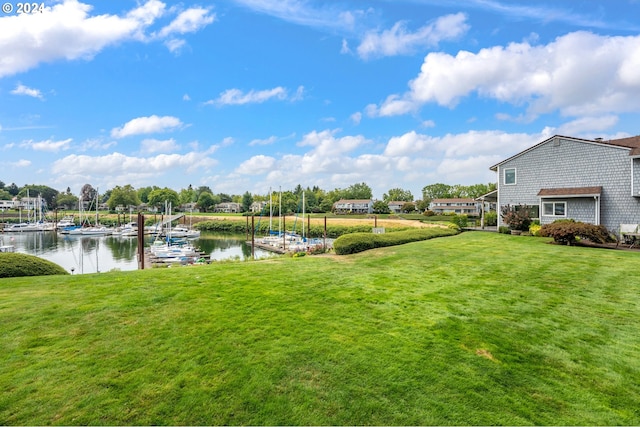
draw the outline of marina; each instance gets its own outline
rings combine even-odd
[[[33,255],[54,262],[73,274],[81,274],[96,273],[116,270],[129,271],[138,269],[137,248],[138,243],[136,238],[110,235],[81,235],[63,234],[50,231],[41,232],[0,233],[0,246],[3,252],[15,252]],[[209,262],[236,260],[239,261],[250,260],[252,256],[251,246],[246,243],[245,235],[202,232],[199,237],[188,241],[197,249],[195,262],[202,258]],[[146,259],[145,268],[150,268],[155,264],[167,265],[174,264],[181,264],[185,261],[179,258],[161,260],[149,254]],[[254,253],[255,259],[276,256],[274,252],[255,247]],[[146,249],[150,248],[157,237],[147,234],[144,239]]]

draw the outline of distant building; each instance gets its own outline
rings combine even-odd
[[[241,212],[241,207],[240,203],[230,202],[224,202],[226,203],[222,203],[215,205],[215,212],[228,213],[237,213]]]
[[[253,202],[250,207],[250,211],[253,213],[257,213],[261,212],[268,206],[268,202],[264,201],[259,201],[261,202]]]
[[[369,214],[373,213],[373,200],[361,199],[363,200],[353,199],[342,199],[334,203],[333,208],[333,212],[336,214]]]
[[[449,214],[447,213],[464,214],[474,216],[480,216],[481,212],[481,203],[472,198],[443,198],[441,199],[433,199],[429,205],[429,209],[437,214]]]
[[[395,213],[401,213],[403,208],[406,203],[410,203],[414,205],[415,208],[415,202],[399,201],[390,201],[389,200],[388,205],[390,212]]]

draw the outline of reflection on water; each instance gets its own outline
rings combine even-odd
[[[113,270],[134,270],[138,268],[137,261],[137,239],[133,238],[110,236],[77,236],[63,235],[52,232],[34,232],[30,233],[7,233],[2,235],[3,243],[14,245],[17,252],[35,255],[53,262],[76,274],[103,272]],[[245,242],[245,235],[203,233],[199,238],[193,241],[195,246],[205,253],[210,254],[211,260],[226,260],[231,259],[246,260],[251,259],[251,246]],[[273,255],[269,252],[259,249],[255,249],[255,258],[261,258]],[[153,237],[145,236],[145,247],[153,241]]]

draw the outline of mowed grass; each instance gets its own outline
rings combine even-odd
[[[550,245],[546,239],[485,233],[464,234],[341,257],[308,257],[216,264],[201,267],[106,273],[98,275],[0,279],[0,424],[43,425],[113,424],[231,425],[451,425],[470,424],[493,425],[640,425],[640,253]]]

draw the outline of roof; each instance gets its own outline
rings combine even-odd
[[[602,186],[594,186],[592,187],[581,187],[563,188],[541,189],[537,195],[543,197],[583,197],[600,195],[602,191]]]
[[[459,202],[474,203],[476,200],[472,198],[438,198],[432,200],[432,203],[445,202]]]
[[[610,140],[603,140],[599,139],[595,140],[591,140],[559,135],[554,135],[554,136],[543,141],[500,162],[490,167],[490,170],[497,171],[498,166],[542,145],[557,138],[562,138],[585,143],[605,145],[614,146],[620,148],[630,149],[629,156],[640,156],[640,135],[632,137]]]
[[[370,199],[341,199],[334,203],[350,203],[352,204],[357,203],[359,204],[370,203],[373,201]]]

